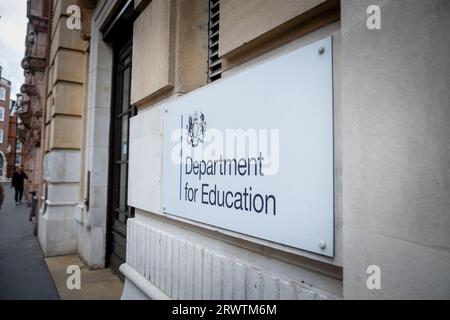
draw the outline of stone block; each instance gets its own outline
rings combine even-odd
[[[91,108],[87,110],[87,117],[88,115],[87,124],[88,135],[87,138],[87,147],[109,147],[110,112],[110,108]]]
[[[67,9],[70,5],[77,4],[72,0],[55,0],[57,1],[53,1],[53,9],[52,30],[52,38],[55,33],[60,20],[61,16],[67,16]],[[78,32],[75,29],[74,32]],[[79,35],[79,30],[78,33]]]
[[[173,14],[173,9],[174,5],[172,0],[153,0],[146,8],[137,19],[134,24],[133,43],[133,61],[131,99],[131,103],[133,104],[173,86],[173,76],[174,68],[171,50],[173,50],[173,39],[170,35],[174,33],[173,26],[174,19]]]
[[[85,75],[86,71],[85,65],[86,61],[84,53],[77,51],[63,49],[59,49],[55,55],[54,64],[54,73],[53,84],[57,81],[66,81],[80,83],[82,84],[85,80]]]
[[[61,48],[75,50],[83,52],[85,48],[85,42],[81,38],[79,30],[72,30],[68,29],[66,25],[67,21],[67,17],[62,16],[59,20],[54,33],[53,36],[50,48],[50,62],[54,59],[57,51]]]
[[[49,183],[48,188],[47,199],[52,202],[77,202],[79,199],[79,183],[71,183],[57,184]]]
[[[71,117],[67,116],[57,115],[52,120],[50,124],[51,129],[50,145],[50,149],[80,149],[81,145],[81,117]]]
[[[274,0],[270,1],[262,0],[245,1],[233,0],[225,0],[220,2],[220,41],[219,52],[220,56],[226,55],[244,45],[248,45],[251,42],[299,16],[325,2],[327,0],[305,0],[301,1],[295,0]]]
[[[176,91],[186,93],[206,84],[208,80],[207,78],[208,68],[207,59],[208,61],[208,1],[200,0],[176,0],[176,15],[177,19],[176,28],[176,46],[177,50],[174,53],[176,62],[175,77],[175,83]]]
[[[162,136],[163,110],[162,106],[158,106],[146,110],[131,119],[130,128],[130,141],[129,176],[128,201],[129,205],[139,208],[149,208],[153,212],[160,212],[162,207],[162,185],[161,181],[162,177]],[[151,167],[153,170],[138,171],[134,168],[141,168],[144,162],[146,167]],[[148,190],[145,194],[138,190]]]
[[[53,106],[51,110],[51,116],[54,116],[55,114],[68,115],[81,116],[82,110],[84,106],[84,89],[83,85],[79,84],[64,82],[57,82],[54,87],[52,93],[53,102]]]
[[[79,170],[80,152],[75,150],[53,150],[45,155],[44,164],[45,173],[45,178],[49,183],[74,182],[78,183],[79,181],[80,174]]]
[[[95,83],[98,85],[90,87],[89,100],[89,104],[88,109],[95,108],[105,108],[110,109],[111,104],[111,100],[112,70],[112,61],[108,57],[110,53],[108,52],[103,52],[106,48],[103,48],[102,55],[97,58],[103,60],[95,62],[98,67],[89,73],[91,83]]]

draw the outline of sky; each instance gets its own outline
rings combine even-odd
[[[25,51],[25,40],[27,23],[26,10],[27,0],[0,0],[0,64],[3,68],[2,73],[2,77],[11,81],[12,83],[11,98],[16,99],[16,93],[20,93],[20,88],[24,81],[23,70],[21,67],[21,60],[23,59]]]

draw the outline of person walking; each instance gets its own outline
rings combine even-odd
[[[0,182],[0,210],[1,210],[4,200],[5,194],[4,196],[4,191],[3,186]]]
[[[16,171],[14,172],[11,183],[11,187],[14,187],[15,191],[15,201],[17,206],[21,203],[23,194],[24,186],[24,180],[29,178],[28,177],[25,172],[24,173],[22,167],[18,167]]]

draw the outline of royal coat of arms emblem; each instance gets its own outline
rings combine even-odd
[[[194,114],[190,115],[189,114],[188,123],[186,127],[187,132],[186,137],[188,145],[193,147],[197,147],[201,143],[203,143],[206,130],[207,126],[204,114],[200,112],[195,111]]]

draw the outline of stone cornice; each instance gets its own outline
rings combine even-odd
[[[97,0],[78,0],[81,10],[81,27],[80,34],[82,39],[86,41],[90,39],[91,35],[91,31],[92,19],[93,12],[97,3]]]
[[[48,26],[49,20],[46,18],[35,16],[29,16],[29,21],[33,28],[38,32],[48,32]]]
[[[29,96],[33,96],[37,95],[37,90],[35,85],[27,84],[23,84],[20,89],[21,93],[23,94],[27,94]]]
[[[28,56],[24,58],[23,59],[21,63],[23,69],[25,70],[30,69],[34,71],[43,72],[45,71],[46,63],[46,59],[37,57]]]

